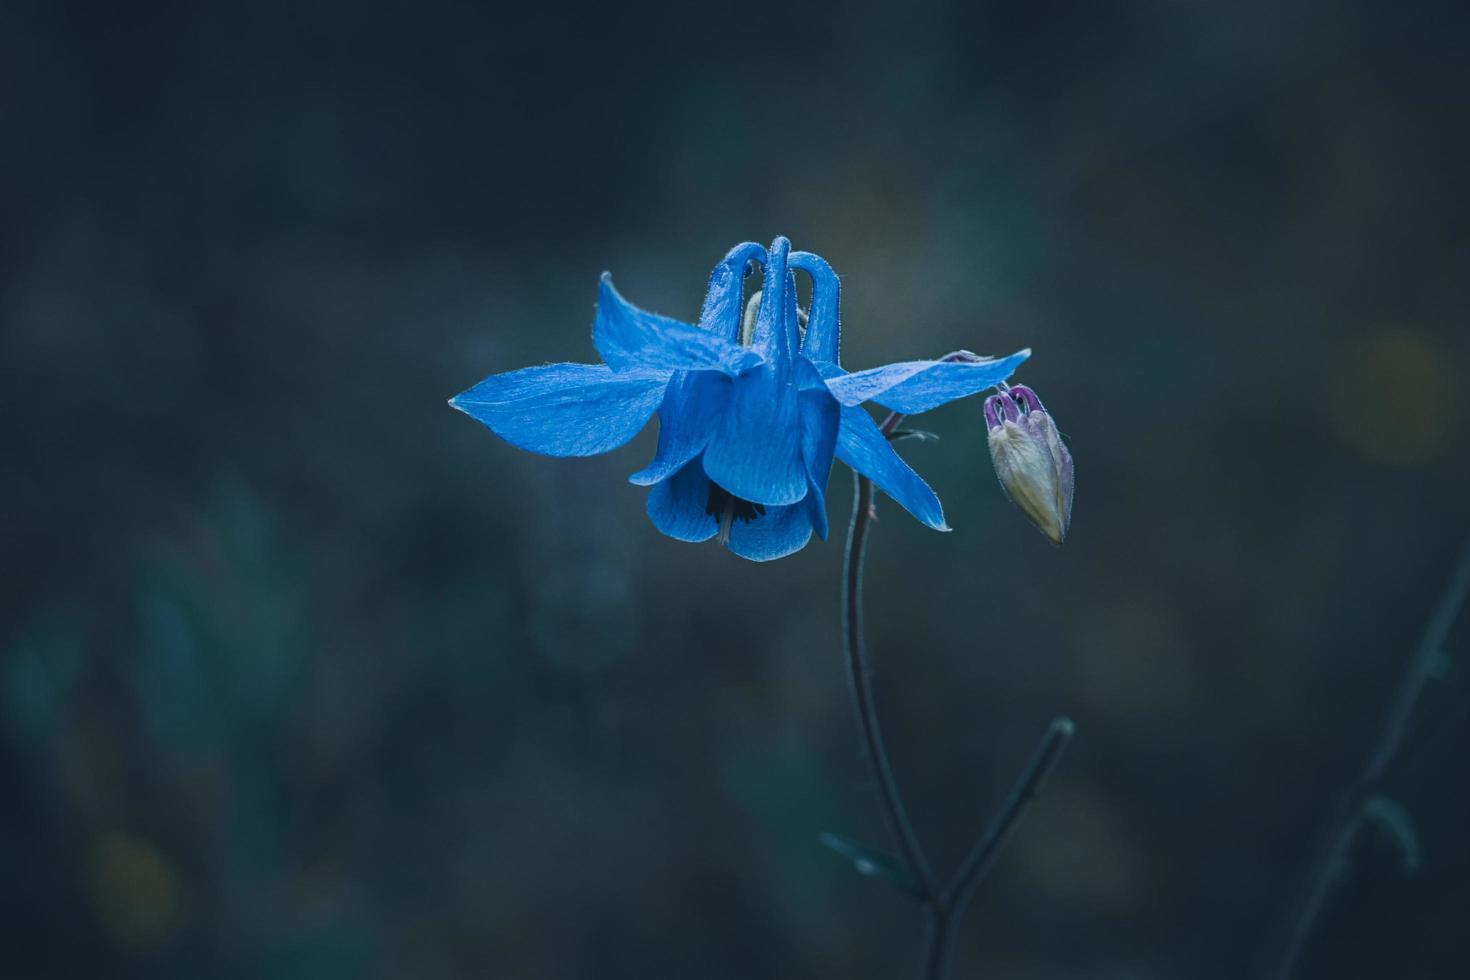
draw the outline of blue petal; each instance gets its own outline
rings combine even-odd
[[[653,486],[646,499],[646,512],[657,529],[668,536],[685,542],[702,542],[714,537],[718,530],[718,520],[707,512],[710,490],[710,483],[697,459],[683,467],[670,478]]]
[[[507,442],[533,452],[559,457],[596,455],[617,448],[632,438],[646,423],[662,401],[670,376],[667,371],[633,371],[618,373],[603,365],[565,363],[534,367],[492,376],[450,400],[450,405],[483,423]]]
[[[801,455],[798,392],[791,372],[765,365],[734,380],[731,400],[704,455],[704,468],[709,477],[734,496],[767,506],[793,504],[806,496],[808,479]]]
[[[828,485],[840,422],[840,407],[823,386],[811,391],[803,386],[798,399],[802,434],[801,447],[802,457],[808,473],[808,493],[803,503],[807,506],[809,518],[818,536],[825,540],[828,533],[825,493]],[[799,374],[817,375],[812,366],[803,359],[798,359]]]
[[[795,505],[769,508],[766,513],[748,522],[734,521],[731,526],[726,547],[735,554],[752,561],[768,561],[782,558],[803,548],[811,538],[813,529],[803,505]]]
[[[593,331],[594,344],[606,363],[617,371],[644,369],[711,369],[734,375],[761,363],[757,353],[711,331],[639,309],[622,298],[613,286],[609,275],[604,273],[600,286],[598,306]]]
[[[767,256],[765,248],[755,242],[746,242],[734,247],[714,269],[711,274],[699,322],[700,327],[712,331],[732,342],[738,341],[743,312],[743,284],[748,263],[753,261],[765,264]]]
[[[805,334],[802,341],[802,352],[813,361],[830,362],[835,365],[840,359],[840,330],[839,307],[840,284],[836,275],[826,261],[816,254],[807,252],[792,252],[789,259],[790,268],[805,270],[812,279],[812,300]]]
[[[856,471],[866,476],[920,521],[937,530],[948,531],[939,500],[927,483],[898,456],[889,441],[866,411],[860,407],[843,407],[835,455]]]
[[[791,243],[785,238],[778,235],[770,247],[764,275],[761,298],[751,339],[751,348],[761,354],[768,363],[786,362],[794,354],[798,345],[798,326],[795,314],[795,291],[794,280],[787,271],[787,258]]]
[[[675,372],[658,412],[660,423],[659,438],[655,457],[648,466],[629,477],[630,482],[637,485],[650,485],[663,480],[703,452],[716,430],[731,394],[731,381],[727,376],[716,372]]]
[[[832,395],[827,383],[831,379],[844,377],[849,373],[833,362],[807,359],[807,363],[813,368],[814,372],[808,372],[803,369],[798,371],[799,386],[804,390],[817,390]]]
[[[1005,381],[1030,354],[1029,348],[1005,358],[977,363],[933,361],[914,361],[897,363],[827,379],[827,385],[839,402],[846,406],[854,406],[871,399],[895,411],[911,414],[923,412],[956,399],[977,393]]]

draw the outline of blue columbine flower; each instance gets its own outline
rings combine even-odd
[[[791,252],[789,240],[778,236],[768,251],[754,242],[738,245],[713,269],[698,326],[637,309],[619,296],[606,272],[602,277],[592,338],[602,364],[559,363],[492,375],[449,402],[516,446],[550,456],[587,456],[607,452],[628,442],[657,411],[661,425],[655,458],[629,481],[650,487],[646,510],[658,530],[681,541],[701,542],[717,536],[732,552],[754,561],[780,558],[801,549],[814,533],[828,535],[825,495],[834,456],[866,476],[918,519],[937,530],[947,530],[940,503],[931,489],[897,454],[861,403],[871,401],[897,412],[915,414],[998,385],[1031,353],[1027,349],[1002,359],[902,362],[849,374],[839,366],[839,281],[825,260],[813,253]],[[753,322],[743,323],[742,283],[751,262],[765,268]],[[797,269],[812,279],[812,301],[804,332],[799,327],[795,283]]]

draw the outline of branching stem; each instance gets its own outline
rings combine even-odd
[[[874,516],[873,485],[867,477],[857,473],[851,522],[847,541],[843,597],[844,607],[844,636],[849,687],[866,758],[874,780],[884,821],[930,917],[923,963],[923,980],[939,980],[944,974],[954,919],[964,906],[975,885],[991,867],[1004,842],[1036,796],[1075,730],[1072,720],[1060,716],[1052,722],[1034,756],[1002,808],[948,884],[941,886],[933,873],[904,807],[890,764],[879,725],[862,628],[862,586],[868,532]],[[879,428],[890,437],[904,416],[892,412]]]
[[[1266,976],[1271,980],[1289,980],[1323,910],[1340,870],[1364,823],[1370,801],[1377,795],[1378,787],[1403,746],[1415,709],[1427,684],[1440,673],[1440,662],[1449,633],[1470,593],[1470,543],[1468,543],[1426,627],[1416,651],[1398,685],[1377,738],[1367,756],[1357,778],[1338,801],[1321,836],[1321,842],[1282,933],[1278,951]]]

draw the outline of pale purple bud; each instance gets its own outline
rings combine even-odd
[[[1017,384],[987,399],[984,405],[990,453],[1001,484],[1008,496],[1053,543],[1061,545],[1069,528],[1073,494],[1073,460],[1059,434],[1054,421],[1032,389]]]

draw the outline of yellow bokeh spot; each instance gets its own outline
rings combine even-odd
[[[1367,459],[1384,464],[1407,465],[1421,464],[1433,458],[1443,444],[1449,425],[1451,390],[1448,368],[1426,337],[1413,331],[1397,329],[1375,333],[1337,350],[1331,372],[1333,424],[1345,441]]]
[[[92,867],[92,892],[101,918],[109,933],[118,944],[139,951],[150,951],[162,946],[177,932],[182,916],[181,888],[177,874],[157,851],[146,843],[118,833],[109,833],[100,838],[94,849]]]

